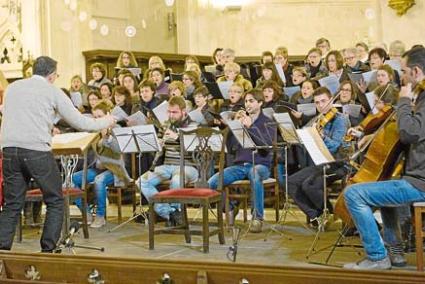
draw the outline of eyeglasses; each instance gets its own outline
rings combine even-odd
[[[342,88],[341,91],[346,92],[350,92],[351,94],[351,89]]]

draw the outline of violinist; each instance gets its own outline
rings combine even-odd
[[[358,148],[361,148],[364,144],[368,143],[369,140],[373,138],[373,134],[391,113],[393,109],[392,104],[397,95],[391,92],[388,92],[388,85],[379,87],[375,89],[374,94],[374,105],[373,109],[359,125],[352,127],[348,129],[346,138],[348,141],[354,139],[358,139]]]
[[[153,171],[148,171],[139,177],[136,183],[144,197],[148,200],[158,192],[156,187],[162,182],[166,180],[171,180],[170,187],[171,189],[180,187],[180,159],[185,158],[185,182],[192,183],[198,179],[199,172],[195,167],[196,163],[193,159],[191,154],[186,153],[184,157],[180,157],[180,142],[178,133],[178,129],[187,127],[196,126],[196,124],[192,123],[186,111],[186,103],[183,97],[179,96],[174,96],[168,102],[168,119],[165,123],[164,127],[165,131],[161,133],[163,146],[163,151],[159,152],[153,163]],[[164,203],[155,205],[155,212],[161,217],[167,220],[167,226],[172,226],[181,225],[183,221],[179,204],[169,204]],[[157,157],[162,158],[162,162],[157,159]]]
[[[344,193],[345,202],[359,232],[367,257],[359,262],[347,264],[343,267],[350,269],[389,269],[393,266],[402,266],[407,263],[399,250],[387,250],[385,245],[396,248],[401,246],[400,225],[397,216],[397,206],[419,201],[425,201],[425,68],[425,48],[417,47],[406,52],[402,59],[402,80],[404,84],[400,92],[396,112],[397,123],[400,141],[408,147],[404,171],[400,179],[356,184],[348,187]],[[372,208],[380,208],[384,225],[384,234],[382,238],[374,220]]]
[[[323,211],[324,202],[323,197],[323,170],[322,166],[315,166],[313,165],[302,169],[294,174],[288,177],[288,192],[294,201],[309,218],[312,226],[317,228],[319,218]],[[337,155],[340,149],[344,147],[343,139],[347,128],[347,123],[345,118],[332,107],[332,95],[326,87],[319,87],[314,91],[313,96],[317,110],[327,123],[323,123],[322,119],[316,123],[321,126],[322,130],[320,131],[325,145],[336,158],[342,158]],[[327,182],[331,182],[340,179],[346,175],[349,170],[344,166],[342,162],[331,164],[326,173],[331,176],[327,178]]]

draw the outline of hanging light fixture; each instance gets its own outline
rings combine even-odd
[[[172,7],[174,4],[175,0],[165,0],[165,5],[169,7]]]

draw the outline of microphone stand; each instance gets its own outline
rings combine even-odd
[[[73,227],[73,225],[72,224],[70,230],[69,228],[70,233],[66,236],[62,238],[59,243],[54,250],[54,253],[61,253],[64,249],[68,249],[74,255],[76,254],[75,249],[76,248],[95,250],[103,252],[105,251],[105,247],[100,247],[81,245],[76,245],[76,244],[73,238],[78,231],[79,227]]]

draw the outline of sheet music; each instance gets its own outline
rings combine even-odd
[[[246,130],[243,126],[239,120],[232,120],[228,122],[229,129],[230,129],[237,140],[242,147],[247,149],[251,149],[255,148],[256,145],[248,134]]]
[[[365,96],[371,109],[372,114],[377,114],[379,112],[376,108],[375,106],[376,100],[376,96],[373,91],[365,94]]]
[[[226,124],[228,124],[228,120],[229,121],[233,120],[235,115],[236,115],[236,112],[232,111],[224,111],[220,113],[220,115]]]
[[[183,138],[184,142],[185,150],[189,152],[193,152],[199,144],[199,138],[195,135],[197,134],[183,134]],[[223,143],[223,136],[219,134],[212,134],[208,141],[208,144],[211,148],[213,152],[221,152],[221,148]],[[180,129],[183,131],[189,131],[195,129],[193,128],[184,128]],[[215,130],[220,130],[217,128],[212,128]]]
[[[286,84],[286,79],[285,74],[283,68],[281,64],[275,64],[275,66],[279,76],[284,84]]]
[[[343,105],[342,108],[344,114],[347,114],[354,117],[359,117],[361,110],[361,105],[353,104],[346,104],[348,105]]]
[[[199,124],[201,124],[206,125],[207,123],[204,116],[200,110],[197,109],[192,111],[188,114],[192,121],[197,122]]]
[[[352,83],[356,84],[360,84],[361,80],[362,82],[363,77],[361,73],[348,73],[348,75],[350,79],[352,82]]]
[[[320,86],[323,86],[328,88],[333,95],[336,94],[339,88],[339,84],[340,85],[338,77],[334,75],[332,75],[319,79],[319,82]]]
[[[147,117],[140,111],[137,111],[137,112],[129,116],[128,117],[127,119],[129,123],[129,125],[134,125],[132,126],[139,125],[143,125],[147,124],[147,120],[146,122]]]
[[[316,107],[314,103],[309,103],[307,104],[298,104],[297,106],[297,110],[307,116],[312,116],[316,115]]]
[[[119,106],[116,106],[112,109],[111,114],[117,121],[123,121],[127,119],[128,117],[127,113]]]
[[[362,74],[363,78],[366,83],[366,85],[368,85],[372,82],[376,81],[376,75],[377,71],[375,70],[371,71],[363,73]]]
[[[400,60],[392,59],[390,60],[385,60],[384,64],[390,65],[389,66],[400,74],[401,74],[401,64]]]
[[[296,144],[300,143],[300,142],[296,133],[296,129],[290,116],[289,113],[274,113],[273,116],[274,120],[278,123],[280,132],[284,141],[290,144]]]
[[[335,161],[316,129],[317,128],[311,127],[305,128],[296,130],[298,136],[308,152],[313,161],[315,165],[319,165],[329,163]]]
[[[159,122],[162,124],[167,120],[168,120],[168,103],[167,101],[163,101],[163,102],[152,110]]]
[[[77,141],[90,135],[91,135],[91,133],[85,132],[77,132],[73,133],[70,133],[58,134],[52,137],[52,144],[65,144]]]
[[[153,125],[149,124],[150,125],[140,125],[131,127],[117,128],[112,129],[113,134],[118,141],[119,147],[122,153],[137,153],[139,152],[136,144],[133,138],[132,132],[134,132],[138,144],[141,152],[156,152],[160,151],[161,147],[159,143],[155,129]]]
[[[272,107],[268,107],[270,108],[266,108],[262,109],[263,114],[268,117],[268,118],[273,119],[273,115],[275,112]]]
[[[216,70],[216,66],[214,65],[207,65],[205,66],[204,67],[205,71],[215,74]]]
[[[135,77],[139,77],[139,76],[141,73],[141,68],[124,68],[130,71]]]
[[[291,87],[284,87],[283,90],[284,94],[285,94],[290,98],[295,94],[301,90],[300,86],[293,86]]]
[[[222,82],[218,82],[217,84],[224,99],[229,99],[229,95],[228,92],[230,88],[233,84],[235,82],[231,81],[224,81]]]

